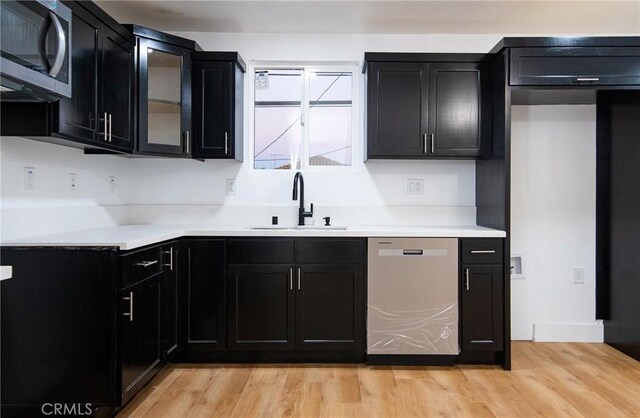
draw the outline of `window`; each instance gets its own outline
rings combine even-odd
[[[354,95],[354,68],[334,68],[302,67],[300,68],[261,68],[255,70],[254,83],[254,169],[297,169],[315,166],[352,166],[354,127],[353,99]]]

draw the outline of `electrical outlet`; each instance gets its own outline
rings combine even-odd
[[[585,278],[584,267],[574,267],[573,270],[573,280],[574,284],[584,284],[585,280]]]
[[[235,179],[227,179],[226,182],[226,191],[227,195],[236,195],[236,184]]]
[[[69,185],[71,192],[76,191],[77,187],[77,177],[76,173],[69,173]]]
[[[115,176],[109,176],[110,194],[115,194],[116,190],[116,180]]]
[[[407,182],[407,194],[410,195],[423,195],[424,191],[424,180],[422,179],[408,179]]]
[[[24,168],[24,189],[27,190],[35,190],[36,171],[34,167],[30,167],[26,166]]]

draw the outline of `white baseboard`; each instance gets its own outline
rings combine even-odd
[[[604,328],[600,320],[592,323],[534,323],[533,341],[538,342],[603,342],[603,334]]]

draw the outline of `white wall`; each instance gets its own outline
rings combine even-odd
[[[127,178],[125,174],[126,159],[101,156],[86,156],[81,150],[14,137],[1,137],[0,142],[0,167],[1,177],[0,188],[1,228],[0,239],[7,240],[23,237],[125,223],[127,218],[126,201]],[[24,182],[24,166],[35,167],[35,189],[25,191]],[[76,190],[71,192],[69,173],[76,173]],[[110,175],[116,177],[116,190],[112,194],[109,180]]]
[[[512,106],[512,240],[512,253],[522,253],[525,257],[525,280],[512,280],[512,339],[544,341],[603,341],[602,326],[595,319],[595,212],[596,156],[595,152],[596,120],[595,106]],[[585,284],[573,284],[573,267],[585,267]]]

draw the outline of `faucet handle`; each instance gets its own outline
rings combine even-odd
[[[313,215],[313,203],[311,203],[310,206],[310,215]]]

